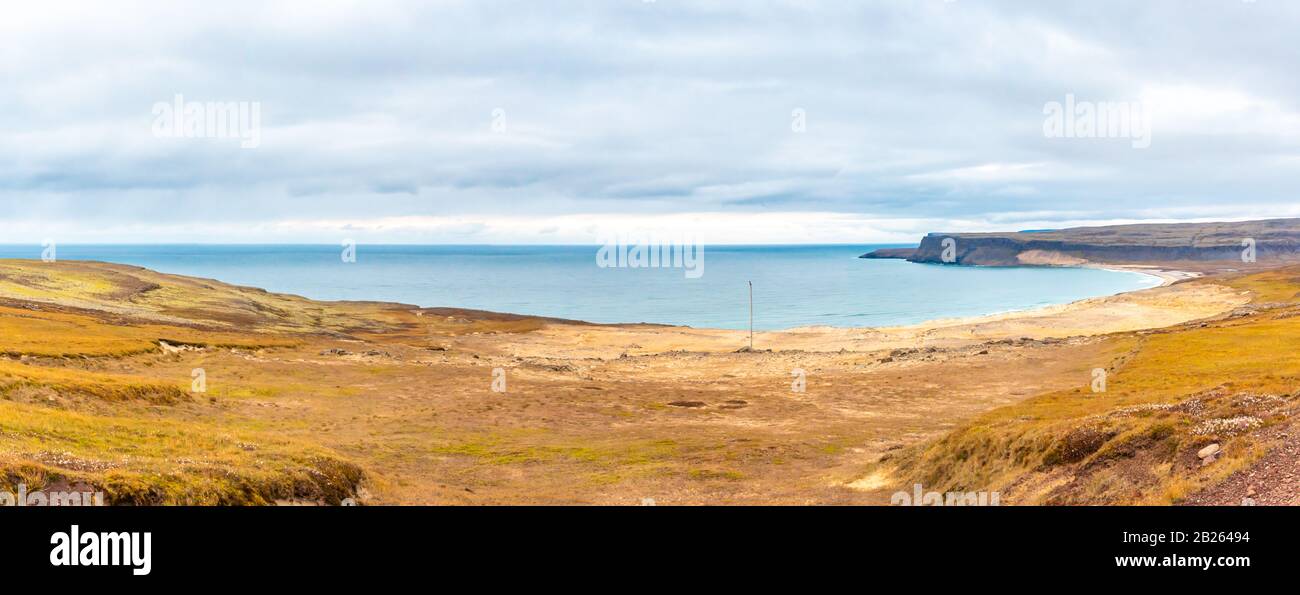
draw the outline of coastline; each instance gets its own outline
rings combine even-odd
[[[1182,281],[1204,277],[1203,273],[1168,269],[1163,268],[1153,265],[1129,265],[1098,263],[1087,263],[1079,266],[1086,268],[1093,268],[1118,272],[1133,272],[1155,277],[1161,280],[1159,287],[1167,286]],[[1139,289],[1133,291],[1143,291]]]
[[[966,317],[932,319],[918,324],[883,327],[806,326],[777,331],[758,331],[753,334],[755,350],[824,352],[839,351],[866,352],[895,349],[937,347],[950,348],[1003,340],[1052,340],[1156,329],[1221,315],[1249,302],[1249,295],[1208,280],[1188,284],[1180,281],[1200,278],[1194,273],[1156,268],[1136,270],[1126,267],[1117,269],[1159,276],[1162,285],[1109,295],[1027,309]],[[732,352],[748,345],[748,331],[655,325],[631,324],[623,325],[550,325],[513,343],[512,352],[520,356],[617,358],[623,355],[647,355],[675,351],[718,353]]]
[[[1148,265],[1084,263],[1067,265],[1028,265],[1093,268],[1146,275],[1160,280],[1160,285],[1062,303],[962,317],[936,318],[913,324],[870,327],[814,325],[754,333],[755,350],[847,351],[861,352],[914,347],[955,346],[1007,339],[1054,339],[1153,329],[1222,314],[1246,303],[1248,298],[1214,283],[1178,284],[1183,281],[1202,278],[1202,274]],[[374,301],[337,303],[367,303],[419,313],[427,310],[456,311],[458,319],[489,320],[503,317],[536,323],[540,330],[520,338],[511,350],[518,355],[613,358],[625,354],[642,355],[672,351],[731,352],[748,345],[749,331],[646,323],[597,323],[520,314],[447,308],[424,308],[407,304]],[[120,305],[110,302],[91,304],[78,297],[67,303],[125,312]],[[0,297],[32,297],[6,294],[0,290]],[[140,269],[169,277],[182,277]],[[128,264],[109,266],[136,267]],[[224,281],[194,278],[203,281]]]
[[[920,324],[941,316],[978,316],[1032,308],[1144,288],[1154,284],[1153,277],[1071,267],[1020,266],[977,273],[970,267],[917,266],[903,262],[875,263],[847,257],[860,251],[862,246],[765,247],[744,245],[717,256],[716,271],[699,281],[680,282],[678,273],[620,274],[591,267],[586,248],[476,247],[465,255],[436,246],[413,246],[394,251],[373,247],[359,266],[322,271],[326,258],[336,258],[331,247],[314,247],[308,252],[272,247],[207,246],[186,248],[163,245],[119,249],[67,246],[60,253],[64,262],[87,260],[143,266],[151,270],[209,279],[321,300],[375,301],[572,320],[611,325],[644,322],[707,329],[747,330],[743,309],[745,279],[754,279],[757,329],[776,331],[812,326],[859,328]],[[249,262],[232,268],[232,251]],[[962,297],[945,306],[943,295],[954,292]],[[479,273],[467,274],[481,263],[488,266]],[[1033,270],[1072,268],[1076,271]]]

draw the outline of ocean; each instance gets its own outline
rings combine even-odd
[[[749,282],[753,282],[754,328],[764,331],[816,325],[855,327],[911,324],[933,319],[990,314],[1068,302],[1155,286],[1160,281],[1150,275],[1094,269],[1013,267],[1005,268],[941,266],[857,257],[882,245],[710,246],[703,249],[702,266],[647,268],[598,267],[598,246],[362,245],[355,248],[355,262],[343,262],[344,247],[327,245],[58,245],[56,255],[59,260],[94,260],[137,265],[164,272],[208,278],[324,300],[364,300],[393,301],[428,307],[455,307],[613,323],[649,322],[708,328],[741,329],[749,327]],[[41,258],[41,246],[0,245],[0,258]]]

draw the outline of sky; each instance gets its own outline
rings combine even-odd
[[[1033,229],[1146,221],[1233,220],[1300,215],[1300,43],[1300,3],[1280,0],[1085,1],[897,0],[868,1],[532,0],[305,2],[42,2],[7,4],[0,33],[0,243],[281,243],[590,243],[614,233],[673,233],[715,243],[907,243],[928,232]],[[218,103],[242,103],[245,115],[224,126],[193,115]]]

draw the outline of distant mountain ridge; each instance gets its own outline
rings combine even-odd
[[[1135,264],[1189,261],[1234,261],[1241,264],[1243,254],[1252,247],[1257,261],[1300,260],[1300,218],[1239,222],[1147,224],[1089,227],[1039,231],[996,233],[931,233],[924,237],[916,249],[882,249],[866,254],[861,258],[900,258],[913,262],[995,266],[1050,265],[1066,266],[1091,263]],[[944,259],[945,249],[950,252],[951,259]]]

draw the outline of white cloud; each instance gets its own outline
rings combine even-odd
[[[378,241],[578,241],[578,224],[648,218],[701,228],[728,241],[894,241],[943,226],[1016,225],[1024,212],[1058,213],[1062,221],[1136,220],[1213,211],[1223,217],[1290,214],[1300,182],[1300,89],[1291,39],[1300,23],[1300,6],[1290,3],[1091,2],[1084,5],[1008,2],[608,2],[499,0],[422,2],[50,2],[9,6],[0,28],[6,42],[0,53],[0,164],[0,229],[40,237],[42,228],[94,241],[182,238],[188,241],[330,241],[331,226],[352,224]],[[258,101],[263,107],[262,147],[253,151],[206,139],[156,139],[149,134],[150,106],[177,93],[198,101]],[[1070,93],[1085,101],[1144,101],[1154,110],[1153,147],[1136,152],[1128,142],[1042,138],[1042,106]],[[808,115],[805,132],[790,129],[796,107]],[[505,110],[506,130],[491,128],[496,109]]]

